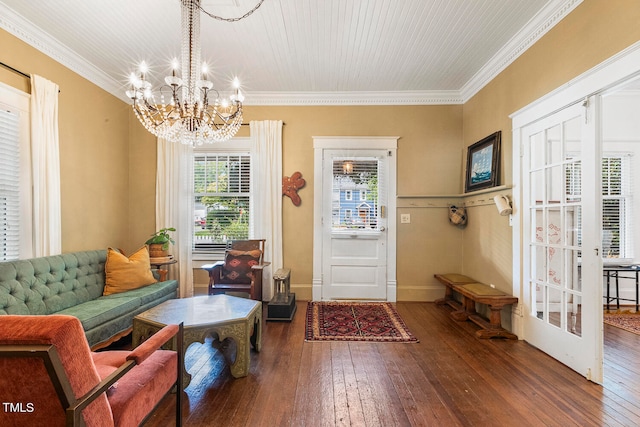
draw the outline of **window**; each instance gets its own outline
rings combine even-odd
[[[602,159],[602,257],[607,258],[633,258],[632,231],[631,227],[632,221],[632,200],[630,154],[612,155],[605,154]],[[581,172],[580,163],[570,163],[566,169],[566,186],[567,202],[580,197],[580,176]],[[580,214],[576,221],[581,221]],[[580,234],[577,241],[581,241]]]
[[[24,221],[25,218],[32,218],[30,192],[30,169],[28,157],[29,131],[29,102],[28,95],[4,85],[0,85],[0,261],[14,260],[22,258],[28,258],[32,256],[32,229],[30,221]]]
[[[20,153],[19,138],[19,117],[15,112],[2,110],[0,114],[0,261],[19,259],[20,220],[19,210],[20,192],[19,184],[20,170],[19,157]]]
[[[630,155],[611,157],[605,156],[602,160],[602,216],[603,222],[602,229],[603,237],[602,248],[604,257],[623,258],[633,258],[632,241],[630,229],[631,219],[630,213],[632,196],[630,186]]]
[[[366,157],[348,158],[350,167],[346,172],[344,166],[345,159],[341,157],[334,157],[333,162],[332,205],[332,230],[356,229],[377,229],[378,178],[380,172],[379,159],[372,157]]]
[[[195,151],[194,156],[194,252],[211,252],[223,250],[229,240],[246,239],[252,235],[252,231],[250,216],[252,199],[250,178],[251,164],[251,158],[249,152],[229,152]]]

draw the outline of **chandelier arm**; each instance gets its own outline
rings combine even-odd
[[[256,11],[262,4],[265,0],[260,0],[256,6],[246,13],[240,17],[232,18],[226,18],[215,15],[207,11],[199,4],[197,6],[203,13],[214,19],[222,21],[231,22],[236,22],[248,17]]]

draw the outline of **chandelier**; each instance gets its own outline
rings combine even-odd
[[[182,39],[180,67],[177,59],[173,59],[171,75],[164,78],[164,85],[154,89],[147,79],[148,66],[142,61],[138,73],[130,73],[130,89],[125,93],[133,102],[132,107],[137,117],[147,130],[153,134],[169,141],[192,145],[228,140],[235,135],[243,122],[242,105],[244,99],[237,77],[233,81],[232,94],[227,98],[222,98],[208,77],[208,66],[201,61],[200,30],[200,10],[215,19],[231,22],[239,21],[250,15],[261,6],[264,0],[260,0],[254,8],[239,18],[223,18],[202,10],[199,0],[181,0],[181,25]]]

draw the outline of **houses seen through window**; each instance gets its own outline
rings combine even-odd
[[[379,203],[378,194],[379,160],[375,158],[367,157],[339,159],[333,159],[332,211],[332,230],[360,229],[377,230],[378,226],[377,216]],[[349,163],[349,167],[345,167],[345,163]]]

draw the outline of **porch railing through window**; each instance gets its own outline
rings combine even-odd
[[[250,182],[250,154],[226,154],[212,153],[210,154],[195,154],[194,159],[194,194],[195,198],[194,209],[194,252],[210,252],[223,250],[229,240],[246,239],[250,236],[251,189]]]

